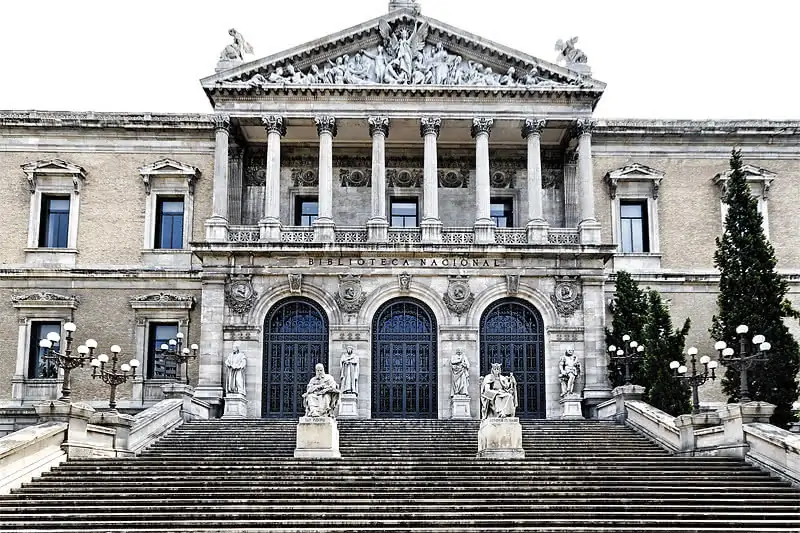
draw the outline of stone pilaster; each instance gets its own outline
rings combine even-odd
[[[215,143],[212,206],[212,216],[205,222],[206,232],[206,240],[210,242],[226,242],[228,223],[227,217],[228,199],[228,159],[230,128],[230,117],[225,114],[216,114],[212,119],[215,130]]]
[[[371,217],[367,224],[369,242],[386,242],[388,238],[388,220],[386,214],[386,173],[385,150],[385,141],[389,134],[389,118],[384,116],[370,116],[368,120],[369,132],[372,139],[372,177],[371,181],[372,191]]]
[[[489,149],[489,138],[493,124],[493,118],[474,118],[471,130],[472,136],[475,140],[476,146],[476,214],[474,242],[478,244],[487,244],[494,243],[494,233],[495,225],[490,216],[490,192]]]
[[[214,406],[219,406],[223,391],[222,371],[223,343],[223,326],[225,311],[225,299],[224,295],[226,276],[220,272],[203,272],[202,287],[203,303],[201,311],[201,327],[200,350],[198,365],[198,385],[195,391],[195,397]]]
[[[594,206],[594,187],[591,144],[591,134],[596,122],[592,119],[579,119],[577,123],[578,135],[578,175],[580,186],[580,216],[579,231],[582,244],[600,244],[600,226],[595,217]]]
[[[528,203],[529,207],[527,229],[529,243],[547,243],[548,224],[545,220],[543,214],[542,191],[541,133],[547,122],[543,119],[531,118],[525,120],[522,129],[522,135],[527,141],[527,173]]]
[[[583,395],[585,404],[590,407],[610,398],[611,386],[608,378],[607,365],[608,365],[605,341],[605,332],[603,320],[591,320],[584,318],[583,352],[584,356],[583,367],[584,372],[583,376],[584,384]],[[604,287],[605,279],[602,275],[591,276],[587,275],[581,277],[582,309],[584,317],[603,317],[605,313]]]
[[[262,116],[262,122],[267,132],[267,146],[264,213],[263,218],[259,221],[260,231],[260,240],[268,242],[280,242],[280,179],[281,161],[280,150],[281,138],[286,134],[286,130],[283,117],[274,115]]]
[[[420,122],[420,132],[424,142],[424,162],[423,219],[421,223],[422,242],[429,243],[436,243],[441,242],[441,234],[442,224],[439,216],[438,195],[438,165],[437,140],[440,130],[442,120],[438,117],[423,117]]]
[[[319,138],[319,212],[317,220],[313,223],[316,242],[335,242],[335,227],[332,215],[332,181],[333,175],[332,151],[333,139],[337,133],[336,119],[331,116],[318,116],[314,118]]]

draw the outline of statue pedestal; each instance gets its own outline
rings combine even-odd
[[[296,447],[294,453],[294,458],[341,458],[339,447],[339,434],[336,420],[328,417],[305,417],[300,417],[297,429]]]
[[[481,421],[478,437],[478,458],[505,459],[517,459],[526,457],[522,445],[522,427],[517,417],[507,417],[505,418],[488,418]]]
[[[351,419],[354,418],[358,418],[357,403],[357,395],[354,393],[342,393],[340,396],[338,417],[343,419],[347,418]]]
[[[575,420],[584,419],[582,412],[582,397],[577,394],[568,394],[560,399],[559,402],[562,408],[562,413],[560,418],[569,420],[570,419]]]
[[[470,411],[470,397],[467,395],[458,394],[451,397],[451,419],[472,419]]]
[[[222,418],[225,419],[241,419],[247,417],[247,401],[245,395],[240,393],[227,393],[224,400],[224,412]]]

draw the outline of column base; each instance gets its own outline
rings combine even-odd
[[[582,411],[582,397],[578,394],[568,394],[560,399],[559,402],[562,408],[562,413],[560,418],[564,420],[580,420],[584,419]]]
[[[259,221],[259,240],[262,242],[280,242],[281,238],[281,224],[279,220],[275,218],[264,218]]]
[[[420,223],[421,233],[421,243],[441,243],[442,223],[439,219],[425,219]]]
[[[495,230],[496,226],[493,220],[489,219],[478,219],[474,224],[474,244],[495,244]]]
[[[478,435],[478,458],[505,459],[520,459],[526,457],[522,445],[522,429],[518,417],[497,418],[493,417],[482,420]]]
[[[463,395],[459,394],[451,397],[451,419],[472,419],[470,408],[470,397],[467,395]]]
[[[383,243],[388,242],[388,229],[389,225],[387,220],[384,218],[372,218],[366,223],[367,231],[367,238],[368,242],[376,242]]]
[[[296,447],[294,453],[294,458],[342,458],[339,449],[339,434],[336,420],[328,417],[308,417],[302,416],[299,420],[297,428]]]
[[[601,226],[595,219],[588,219],[581,222],[578,227],[579,236],[581,244],[601,244]]]
[[[529,244],[548,244],[548,236],[549,224],[545,221],[541,219],[529,221],[526,227],[527,233],[527,240]]]
[[[358,398],[355,393],[342,393],[340,397],[339,405],[338,418],[343,419],[349,419],[358,418],[357,402]]]
[[[313,223],[314,233],[314,242],[331,243],[335,243],[335,223],[330,219],[318,219]]]
[[[245,395],[240,393],[228,393],[225,398],[224,403],[224,412],[222,416],[223,419],[242,419],[247,418],[247,401]]]
[[[219,217],[210,217],[205,223],[205,236],[207,242],[227,242],[228,238],[228,222],[225,218]]]

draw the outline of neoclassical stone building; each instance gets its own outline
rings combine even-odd
[[[495,361],[514,373],[519,384],[520,417],[559,417],[558,358],[572,348],[584,364],[579,383],[585,415],[610,396],[604,340],[615,271],[623,268],[668,296],[675,319],[692,316],[691,343],[710,350],[707,331],[715,306],[717,280],[712,263],[715,237],[721,233],[725,205],[721,201],[731,147],[742,146],[753,193],[757,196],[782,270],[791,276],[793,294],[800,262],[794,223],[800,216],[800,122],[601,120],[592,115],[606,85],[592,77],[585,55],[570,41],[562,43],[558,65],[488,41],[422,15],[414,2],[393,0],[386,15],[313,42],[262,59],[248,61],[249,46],[235,29],[214,74],[200,81],[214,110],[208,115],[0,112],[0,162],[3,240],[0,285],[0,411],[4,431],[33,417],[32,404],[57,396],[61,378],[41,356],[38,339],[74,320],[78,342],[92,336],[103,350],[114,343],[142,363],[139,377],[119,389],[119,407],[137,411],[161,399],[161,386],[180,377],[174,362],[161,356],[157,347],[180,332],[201,349],[187,371],[197,397],[224,411],[224,359],[236,344],[248,356],[245,377],[249,417],[297,417],[302,409],[299,397],[319,361],[338,378],[340,354],[350,345],[359,358],[357,417],[451,418],[451,356],[460,348],[470,361],[470,414],[478,417],[478,382]],[[85,370],[73,370],[73,398],[104,405],[108,390]]]

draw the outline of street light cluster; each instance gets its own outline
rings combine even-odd
[[[612,345],[608,346],[608,350],[612,359],[621,362],[624,366],[624,379],[625,385],[631,385],[631,374],[630,369],[631,365],[639,361],[643,358],[645,348],[635,340],[631,340],[629,333],[622,336],[623,344],[619,347]]]
[[[716,379],[715,371],[718,366],[718,361],[712,361],[710,357],[706,355],[700,356],[699,363],[702,364],[704,369],[702,373],[698,373],[697,365],[698,361],[696,357],[698,352],[697,347],[690,347],[687,352],[690,357],[691,373],[688,373],[688,367],[679,363],[678,361],[672,361],[669,366],[675,373],[674,377],[687,381],[692,389],[692,414],[699,414],[699,398],[698,387],[710,379],[712,381]]]
[[[196,344],[191,344],[190,348],[183,347],[184,333],[178,332],[175,339],[169,339],[167,343],[160,344],[159,354],[165,357],[170,357],[176,360],[177,364],[176,380],[180,381],[180,366],[185,364],[185,383],[189,385],[188,364],[189,360],[197,357],[197,353],[200,347]]]

